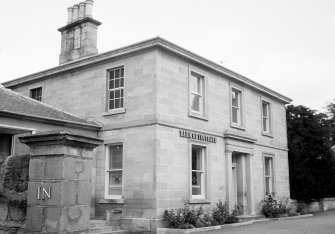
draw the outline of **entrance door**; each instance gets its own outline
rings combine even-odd
[[[247,209],[247,198],[248,194],[247,187],[245,157],[245,155],[241,153],[234,152],[232,155],[232,172],[233,194],[233,204],[238,206],[242,206],[242,214],[245,214]]]

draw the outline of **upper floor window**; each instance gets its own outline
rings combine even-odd
[[[119,109],[124,107],[124,68],[123,66],[121,67],[115,68],[108,71],[108,110],[112,110]]]
[[[204,76],[197,73],[193,71],[191,71],[190,78],[189,77],[190,89],[190,110],[199,114],[203,115],[204,113],[204,92],[205,80]]]
[[[37,87],[39,88],[30,89],[30,97],[36,100],[41,101],[42,99],[42,87]]]
[[[262,101],[262,131],[266,133],[270,133],[271,132],[270,125],[270,103],[266,102],[267,101]]]
[[[240,90],[233,88],[231,90],[231,121],[233,124],[242,126],[242,93]]]
[[[106,163],[106,178],[105,197],[108,198],[121,199],[122,197],[122,189],[123,167],[123,145],[121,144],[114,144],[116,145],[112,145],[108,146],[107,152]]]
[[[191,166],[191,188],[192,192],[191,193],[193,199],[196,198],[205,198],[206,178],[206,168],[205,161],[206,163],[205,156],[205,148],[200,146],[192,145]]]
[[[273,158],[271,157],[265,156],[264,159],[264,173],[265,179],[265,192],[266,194],[270,194],[274,192],[274,182],[273,165]]]

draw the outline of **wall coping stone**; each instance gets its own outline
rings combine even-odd
[[[19,137],[21,143],[27,144],[29,146],[57,145],[61,144],[74,146],[78,146],[88,148],[94,148],[102,144],[103,140],[98,138],[86,136],[79,134],[70,132],[68,131],[57,130],[53,131],[43,132],[32,135],[27,136]]]

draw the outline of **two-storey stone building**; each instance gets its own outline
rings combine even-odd
[[[106,210],[122,210],[122,224],[142,229],[154,229],[161,217],[164,209],[182,207],[185,199],[189,200],[191,204],[213,205],[221,199],[228,204],[230,209],[235,205],[243,205],[244,214],[259,214],[259,202],[268,192],[274,192],[279,196],[289,197],[289,179],[285,108],[290,99],[247,78],[223,67],[166,40],[158,37],[107,52],[98,54],[96,46],[97,27],[101,24],[91,17],[91,1],[87,1],[68,9],[68,24],[58,30],[62,32],[62,42],[59,66],[4,83],[4,86],[22,94],[33,97],[38,93],[41,97],[41,101],[86,119],[93,120],[103,126],[99,132],[99,137],[105,141],[96,151],[93,175],[95,179],[92,190],[92,217],[104,217]]]

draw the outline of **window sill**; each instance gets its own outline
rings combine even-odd
[[[273,134],[271,133],[262,131],[262,135],[270,138],[273,138]]]
[[[121,108],[119,109],[111,110],[107,111],[102,114],[104,116],[114,115],[124,113],[126,112],[126,109],[125,108]]]
[[[210,204],[210,200],[208,199],[190,199],[189,204]]]
[[[121,199],[99,199],[99,204],[124,204],[124,200],[120,198]]]
[[[233,128],[240,129],[240,130],[244,130],[245,132],[245,130],[244,126],[238,125],[233,123],[232,122],[230,126]]]
[[[191,117],[199,119],[206,121],[208,121],[208,117],[199,113],[194,112],[190,111],[189,111],[188,115]]]

